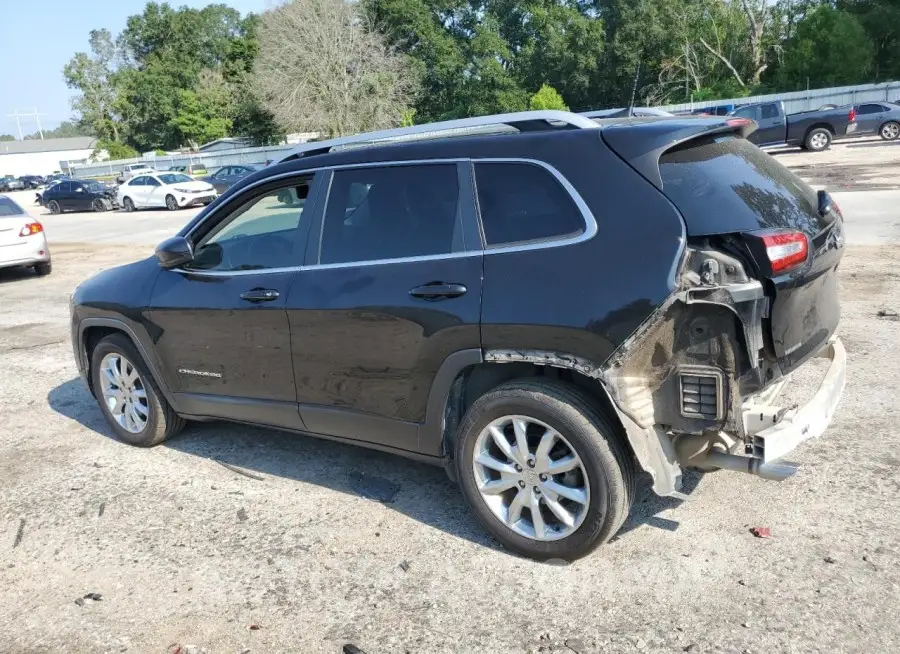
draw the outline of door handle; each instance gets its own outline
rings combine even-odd
[[[279,291],[272,289],[255,288],[245,292],[240,295],[241,299],[253,303],[266,302],[276,300],[279,296]]]
[[[451,283],[434,282],[416,287],[410,290],[410,296],[433,301],[461,296],[467,292],[467,287],[461,284]]]

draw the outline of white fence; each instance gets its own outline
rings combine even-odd
[[[215,151],[207,153],[194,153],[148,157],[93,163],[78,164],[74,163],[70,165],[71,173],[80,178],[92,178],[116,175],[123,171],[125,164],[146,163],[158,170],[166,170],[173,166],[202,165],[210,171],[225,165],[238,164],[265,164],[268,160],[279,159],[297,145],[278,145],[274,146]]]
[[[739,105],[762,102],[784,101],[786,113],[793,113],[817,109],[826,104],[833,104],[838,106],[868,102],[888,101],[893,102],[900,100],[900,81],[883,83],[831,88],[739,98],[667,105],[659,108],[673,113],[724,105]]]

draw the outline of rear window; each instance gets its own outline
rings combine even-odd
[[[4,196],[0,196],[0,216],[9,216],[20,215],[24,213],[22,209],[12,200]]]
[[[478,200],[484,234],[487,248],[518,243],[527,243],[576,236],[585,231],[585,221],[583,215],[569,194],[548,170],[535,165],[523,163],[475,163],[475,171]]]
[[[817,193],[785,167],[744,139],[728,135],[722,135],[694,140],[665,153],[660,157],[660,170],[664,192],[683,214],[689,235],[707,235],[772,228],[797,229],[811,236],[817,234],[831,221],[819,215]]]

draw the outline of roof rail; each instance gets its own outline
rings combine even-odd
[[[557,128],[561,126],[583,129],[597,129],[599,125],[585,116],[565,111],[551,110],[540,110],[501,114],[445,121],[359,134],[322,141],[305,143],[293,149],[275,163],[326,153],[335,147],[361,145],[377,145],[383,142],[410,140],[417,135],[427,138],[440,138],[439,132],[456,132],[443,136],[450,136],[468,133],[477,133],[479,128],[506,126],[523,131],[538,131]]]

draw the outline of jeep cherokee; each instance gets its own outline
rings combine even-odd
[[[815,191],[746,139],[756,124],[741,118],[630,118],[597,121],[567,112],[540,111],[460,120],[306,144],[233,186],[147,259],[102,272],[79,286],[72,297],[72,337],[79,370],[119,439],[136,445],[153,446],[178,433],[187,420],[228,420],[287,429],[366,446],[445,466],[482,524],[510,549],[538,559],[577,559],[613,536],[628,516],[638,472],[648,473],[657,494],[678,496],[684,467],[737,470],[780,481],[797,469],[777,460],[825,430],[843,389],[846,363],[843,347],[834,335],[839,319],[837,270],[843,251],[842,215],[827,193]],[[776,396],[790,373],[816,355],[832,361],[816,395],[803,407],[778,406]]]

